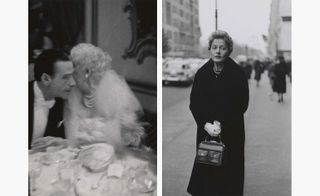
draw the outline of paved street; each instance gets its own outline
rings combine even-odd
[[[250,81],[250,100],[249,107],[245,115],[246,138],[245,187],[245,196],[291,196],[291,85],[287,82],[287,92],[284,96],[284,103],[277,103],[276,93],[270,97],[270,88],[268,79],[266,74],[263,74],[260,87],[256,87],[254,79]],[[188,106],[191,87],[181,87],[167,86],[163,88],[163,189],[163,196],[185,196],[189,195],[186,191],[195,155],[195,148],[196,126]]]

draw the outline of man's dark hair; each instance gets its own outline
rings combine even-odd
[[[54,64],[58,61],[69,61],[70,59],[67,52],[66,51],[59,49],[47,49],[49,50],[44,50],[38,57],[35,62],[34,69],[34,76],[35,80],[40,81],[41,81],[41,75],[44,73],[49,74],[47,75],[53,76],[54,74]]]

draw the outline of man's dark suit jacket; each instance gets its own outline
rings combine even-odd
[[[49,110],[49,113],[47,125],[45,131],[45,135],[43,136],[51,136],[65,138],[64,125],[61,123],[63,119],[63,100],[59,98],[56,98],[56,102],[53,107]],[[29,83],[28,89],[29,91],[28,95],[29,93],[28,115],[29,113],[28,121],[29,125],[28,126],[28,146],[29,150],[31,148],[33,133],[33,129],[34,109],[34,96],[33,81]]]

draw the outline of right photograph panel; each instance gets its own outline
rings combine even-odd
[[[243,0],[162,0],[162,49],[163,53],[162,64],[162,143],[163,149],[162,180],[163,196],[244,196],[268,196],[272,195],[283,196],[291,195],[291,69],[291,0],[263,0],[259,1]]]

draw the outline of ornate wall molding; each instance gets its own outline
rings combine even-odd
[[[156,18],[157,8],[157,0],[128,0],[128,1],[123,8],[124,12],[128,12],[129,16],[128,18],[131,23],[132,36],[131,41],[128,48],[126,48],[123,57],[124,59],[129,58],[136,58],[138,63],[139,64],[143,63],[144,59],[148,56],[152,56],[156,57],[157,53],[157,22]]]

